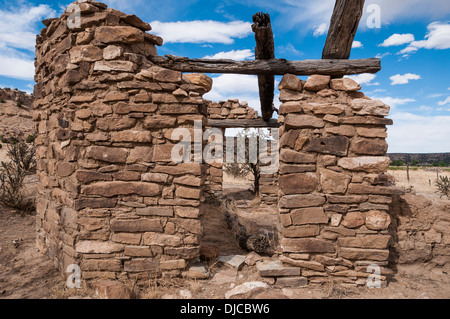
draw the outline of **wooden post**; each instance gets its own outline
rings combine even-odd
[[[260,12],[253,15],[253,22],[252,29],[255,34],[256,47],[255,50],[255,60],[268,60],[275,59],[275,51],[273,33],[269,14]],[[275,77],[272,75],[259,75],[258,78],[259,91],[261,106],[262,117],[265,121],[271,119],[274,111],[273,101],[274,99],[274,87]]]
[[[408,184],[410,182],[409,167],[409,163],[405,164],[407,165],[407,178]]]
[[[365,0],[336,0],[336,1],[327,37],[322,56],[323,59],[349,59],[353,42],[363,11]]]

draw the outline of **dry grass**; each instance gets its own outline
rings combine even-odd
[[[190,290],[195,294],[197,294],[201,292],[203,288],[204,284],[204,283],[194,279],[195,280],[191,280],[189,283]]]
[[[350,298],[357,290],[356,288],[352,287],[345,286],[334,281],[332,277],[330,275],[329,279],[327,291],[326,299],[337,299]]]
[[[250,174],[247,176],[243,178],[238,177],[234,177],[226,172],[224,170],[223,172],[223,183],[237,185],[245,185],[251,187],[253,186],[253,176]]]
[[[148,288],[146,289],[142,292],[140,294],[141,299],[161,299],[162,295],[162,291],[159,289],[158,284],[157,278],[155,277],[154,279],[150,279],[149,282]]]
[[[65,280],[64,282],[63,282],[59,285],[51,289],[51,293],[49,297],[51,299],[67,299],[71,297],[94,297],[95,295],[95,291],[87,285],[85,281],[81,281],[81,288],[78,289],[76,288],[71,289],[67,287]]]
[[[405,189],[412,187],[412,191],[419,194],[435,194],[436,190],[434,183],[437,177],[437,174],[434,167],[429,172],[423,169],[419,169],[415,170],[410,169],[409,175],[410,177],[409,182],[407,179],[407,173],[406,169],[396,170],[389,170],[387,173],[394,177],[395,183],[396,185]],[[450,172],[440,169],[438,173],[440,177],[441,176],[450,176]]]

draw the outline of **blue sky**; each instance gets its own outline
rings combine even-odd
[[[374,99],[379,99],[391,106],[390,116],[394,121],[388,132],[389,152],[450,152],[450,0],[366,0],[366,5],[355,40],[351,59],[381,57],[382,71],[374,75],[363,74],[353,78],[361,84],[366,95]],[[293,60],[320,59],[335,0],[304,1],[300,0],[250,0],[246,1],[236,0],[209,1],[197,0],[125,0],[103,1],[113,8],[136,15],[153,26],[152,33],[162,36],[166,42],[158,51],[160,55],[171,54],[196,58],[211,57],[241,60],[254,58],[254,37],[250,27],[252,14],[260,11],[267,12],[271,15],[275,39],[276,57]],[[33,76],[34,42],[35,36],[43,26],[40,21],[45,18],[59,16],[70,1],[0,0],[0,87],[11,87],[31,92],[34,85]],[[213,100],[238,98],[249,102],[250,106],[259,109],[257,78],[252,76],[224,75],[212,75],[214,82],[213,91],[204,97]],[[380,12],[380,28],[367,26],[373,17],[373,3]]]

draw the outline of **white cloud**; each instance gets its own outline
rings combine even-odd
[[[439,101],[438,104],[439,106],[443,106],[450,103],[450,96],[448,97],[443,101]]]
[[[153,29],[153,32],[162,37],[166,43],[211,43],[234,44],[234,38],[244,38],[248,36],[252,33],[251,27],[251,23],[241,21],[223,22],[208,20],[201,21],[197,20],[196,21],[174,22],[166,22],[154,21],[150,23]]]
[[[257,76],[251,75],[223,74],[213,78],[213,86],[211,91],[203,96],[204,98],[210,100],[218,102],[219,101],[225,101],[229,99],[237,99],[248,102],[249,106],[261,113],[261,108],[259,94],[258,80]],[[279,98],[279,93],[275,92],[274,103],[278,109],[280,105]],[[275,84],[275,89],[279,83],[276,79]],[[275,112],[274,116],[276,116]]]
[[[297,56],[297,57],[300,56],[304,55],[304,53],[296,49],[292,43],[288,43],[285,45],[278,46],[276,49],[276,52],[283,54],[291,54]]]
[[[313,33],[314,37],[318,37],[327,33],[328,29],[328,27],[327,23],[321,23],[320,25],[315,28]]]
[[[417,80],[421,79],[421,76],[416,74],[408,73],[402,75],[398,74],[390,77],[391,83],[391,85],[400,85],[409,83],[410,80]]]
[[[409,33],[410,34],[393,34],[382,43],[379,46],[383,47],[396,46],[405,44],[413,42],[415,40],[414,35]]]
[[[255,59],[254,54],[251,49],[246,49],[244,50],[233,50],[225,52],[220,52],[213,55],[209,55],[204,57],[204,59],[230,59],[238,61],[241,61],[249,59]]]
[[[386,96],[384,97],[370,97],[374,100],[380,100],[384,103],[394,108],[400,105],[403,105],[411,102],[415,102],[416,101],[415,99],[405,98],[395,98]]]
[[[381,59],[387,56],[391,55],[391,54],[390,52],[386,52],[384,53],[378,53],[375,57],[379,59]]]
[[[426,97],[432,98],[436,98],[444,96],[444,94],[442,93],[437,93],[433,94],[430,94]]]
[[[211,91],[204,96],[204,98],[214,101],[224,101],[231,99],[239,98],[241,102],[246,100],[250,106],[256,110],[260,111],[260,106],[258,82],[257,76],[249,75],[224,74],[213,78],[213,86]]]
[[[333,10],[335,4],[335,0],[318,0],[312,1],[282,0],[278,1],[268,0],[234,0],[233,3],[237,2],[246,5],[253,5],[265,8],[265,10],[279,13],[274,22],[277,26],[277,28],[294,29],[305,32],[316,29],[320,24],[329,23]],[[436,20],[443,18],[447,18],[450,12],[450,1],[446,0],[377,0],[375,1],[366,1],[364,12],[359,25],[359,29],[367,29],[367,20],[371,13],[366,11],[368,6],[375,3],[379,5],[381,10],[381,22],[383,29],[388,24],[392,22],[422,20],[423,18]]]
[[[412,53],[418,51],[418,48],[416,47],[409,46],[404,49],[398,52],[397,54],[403,55],[403,57],[408,57],[410,53]]]
[[[365,12],[361,20],[360,27],[367,27],[365,22],[371,13],[366,12],[367,5],[374,3],[380,6],[381,12],[382,26],[394,22],[405,21],[405,20],[409,22],[425,18],[430,19],[438,19],[447,17],[450,12],[450,2],[447,0],[393,0],[378,0],[374,1],[366,1]]]
[[[394,125],[388,127],[388,140],[389,148],[388,152],[395,153],[421,153],[448,152],[450,147],[450,143],[448,139],[450,135],[450,116],[426,116],[403,112],[393,113],[391,117],[394,121]]]
[[[398,54],[402,54],[407,57],[409,54],[417,51],[422,48],[429,49],[450,49],[450,23],[433,22],[427,26],[428,33],[426,35],[424,40],[416,41],[411,42],[409,46],[399,52]]]
[[[19,5],[8,10],[0,10],[0,75],[7,77],[24,80],[33,80],[34,76],[34,55],[36,34],[39,33],[39,29],[44,26],[39,23],[44,19],[50,17],[55,16],[56,12],[47,5],[42,4],[38,6]]]
[[[5,46],[15,48],[26,49],[34,52],[36,34],[43,25],[36,26],[44,19],[55,16],[56,12],[47,5],[42,4],[36,7],[28,6],[22,6],[17,8],[13,11],[0,10],[0,40]]]
[[[7,56],[0,53],[0,75],[3,76],[19,79],[30,80],[34,80],[34,73],[35,69],[33,60],[28,60]]]
[[[424,106],[420,106],[419,109],[419,110],[424,111],[429,111],[433,110],[433,108],[428,106],[422,105]]]
[[[353,41],[352,46],[352,48],[362,48],[363,46],[363,44],[359,41]]]
[[[364,73],[363,74],[353,75],[348,76],[344,76],[344,77],[349,78],[361,85],[365,84],[366,85],[376,85],[380,84],[372,83],[372,81],[376,78],[376,74]]]

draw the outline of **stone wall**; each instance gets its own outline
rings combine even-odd
[[[279,188],[278,181],[278,174],[262,174],[260,180],[260,192],[261,202],[267,205],[277,205],[278,201],[278,192]]]
[[[67,12],[57,19],[44,20],[45,27],[37,38],[36,55],[36,77],[34,113],[38,134],[36,139],[39,186],[37,204],[37,243],[41,251],[46,252],[63,273],[70,264],[80,265],[83,279],[100,278],[135,277],[144,279],[158,275],[180,275],[190,260],[197,257],[202,227],[199,219],[205,168],[203,164],[188,163],[175,165],[171,160],[171,153],[174,142],[171,136],[175,127],[193,128],[193,120],[205,121],[207,106],[201,95],[209,89],[201,80],[204,76],[188,75],[155,66],[146,58],[157,53],[155,45],[162,45],[162,39],[147,33],[152,28],[135,16],[127,15],[94,1],[82,1],[81,5],[81,27],[73,29],[67,27]]]
[[[384,275],[392,272],[387,268],[390,251],[391,237],[387,231],[391,221],[388,205],[392,202],[391,195],[400,193],[399,189],[388,185],[386,173],[390,162],[385,155],[387,148],[385,126],[393,123],[384,117],[388,115],[389,107],[380,101],[371,100],[357,92],[361,86],[349,79],[332,79],[328,76],[312,75],[305,83],[295,76],[286,74],[280,84],[280,99],[283,103],[280,108],[280,150],[279,205],[281,229],[281,246],[283,267],[277,264],[270,276],[290,274],[290,279],[282,278],[280,282],[307,280],[311,282],[325,282],[330,275],[337,281],[364,284],[368,275],[365,268],[370,264],[377,264],[382,267],[381,279],[387,279]],[[263,270],[271,269],[269,265]]]
[[[390,231],[394,239],[393,254],[393,258],[396,264],[403,265],[417,265],[428,270],[435,268],[448,272],[450,265],[450,234],[447,232],[450,227],[450,200],[433,198],[412,194],[406,194],[402,196],[395,196],[390,208],[392,219],[392,223],[390,227]]]
[[[250,107],[246,101],[241,102],[237,99],[231,99],[227,101],[214,102],[210,102],[208,106],[208,117],[212,119],[255,119],[259,117],[257,111]]]

